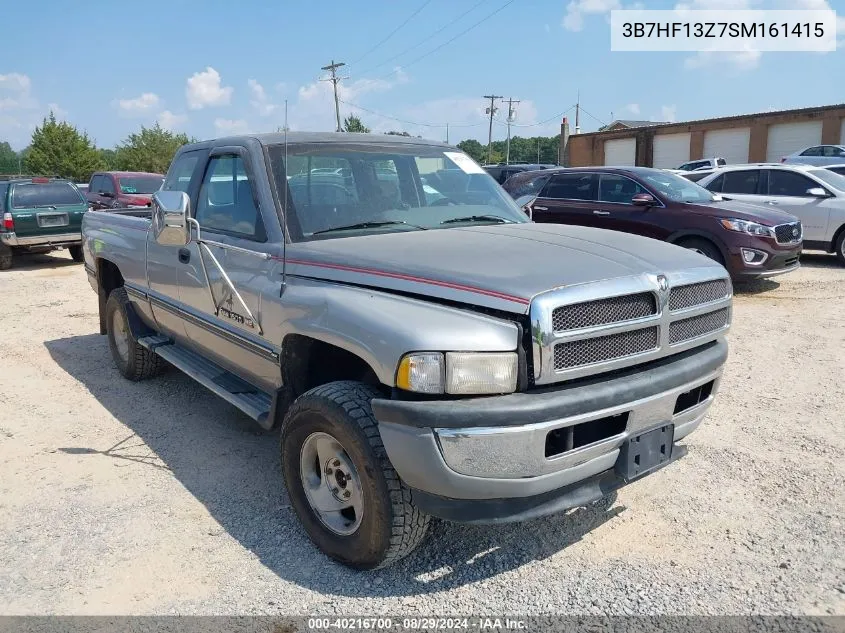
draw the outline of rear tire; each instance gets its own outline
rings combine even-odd
[[[677,242],[677,245],[702,254],[724,266],[725,262],[723,255],[717,246],[712,242],[703,238],[686,238]]]
[[[5,245],[0,244],[0,270],[7,270],[11,268],[13,261],[13,253],[11,248]]]
[[[83,250],[81,245],[75,245],[73,246],[69,246],[68,250],[74,262],[84,262],[84,257]]]
[[[158,375],[165,367],[165,361],[153,352],[140,345],[134,337],[129,326],[127,309],[129,301],[125,288],[120,287],[111,292],[106,303],[106,319],[108,340],[114,362],[121,374],[126,378],[133,381],[139,381]]]
[[[298,398],[286,414],[281,431],[281,450],[283,474],[292,506],[312,542],[329,557],[356,569],[374,569],[390,565],[413,551],[424,538],[430,521],[413,503],[410,490],[400,479],[387,457],[370,404],[372,399],[381,395],[376,389],[358,382],[344,381],[325,384],[309,391]]]
[[[845,230],[843,230],[838,237],[836,242],[835,249],[835,254],[837,258],[841,264],[845,265]]]

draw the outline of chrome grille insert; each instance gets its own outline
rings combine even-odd
[[[554,346],[554,366],[556,370],[563,370],[631,356],[656,349],[659,341],[659,329],[657,326],[628,331],[592,338],[559,343]]]
[[[693,339],[714,332],[723,328],[728,324],[729,313],[727,307],[719,310],[679,320],[670,324],[669,329],[669,342],[672,344]]]
[[[624,322],[657,314],[657,306],[654,294],[650,292],[640,293],[566,305],[557,308],[553,311],[552,318],[554,331],[564,331],[596,326]]]
[[[728,282],[724,279],[720,279],[705,282],[680,286],[672,288],[669,300],[669,307],[670,311],[675,311],[700,305],[722,299],[728,295]]]
[[[802,236],[802,226],[800,222],[782,224],[774,227],[776,241],[781,244],[801,242]]]

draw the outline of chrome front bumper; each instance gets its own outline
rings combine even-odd
[[[68,246],[81,244],[82,240],[81,232],[73,233],[60,234],[19,237],[13,232],[2,232],[0,235],[0,242],[8,246],[15,247],[54,246]]]

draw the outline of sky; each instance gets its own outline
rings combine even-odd
[[[30,3],[11,3],[3,9],[4,27],[0,45],[0,138],[19,150],[28,144],[33,129],[50,110],[88,133],[99,147],[113,147],[139,128],[159,122],[163,127],[202,139],[237,133],[274,131],[284,125],[286,99],[290,130],[333,131],[335,123],[331,86],[321,68],[333,60],[345,62],[340,87],[341,115],[357,114],[375,132],[402,131],[444,141],[448,123],[450,143],[471,137],[487,142],[486,94],[517,99],[514,136],[556,135],[564,113],[574,128],[574,106],[580,94],[582,131],[588,132],[613,119],[680,121],[845,102],[845,0],[680,0],[687,7],[715,9],[762,8],[839,8],[839,50],[828,53],[683,53],[610,51],[609,10],[621,8],[671,9],[680,3],[676,0],[399,0],[337,1],[271,0],[148,0],[138,3],[91,0],[81,3],[44,0],[35,11]],[[507,105],[498,103],[493,139],[505,138]]]

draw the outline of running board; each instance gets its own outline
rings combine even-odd
[[[239,409],[256,421],[264,428],[269,428],[269,416],[272,406],[272,397],[261,390],[201,356],[175,344],[167,336],[155,335],[137,339],[139,344],[155,353],[225,400]]]

